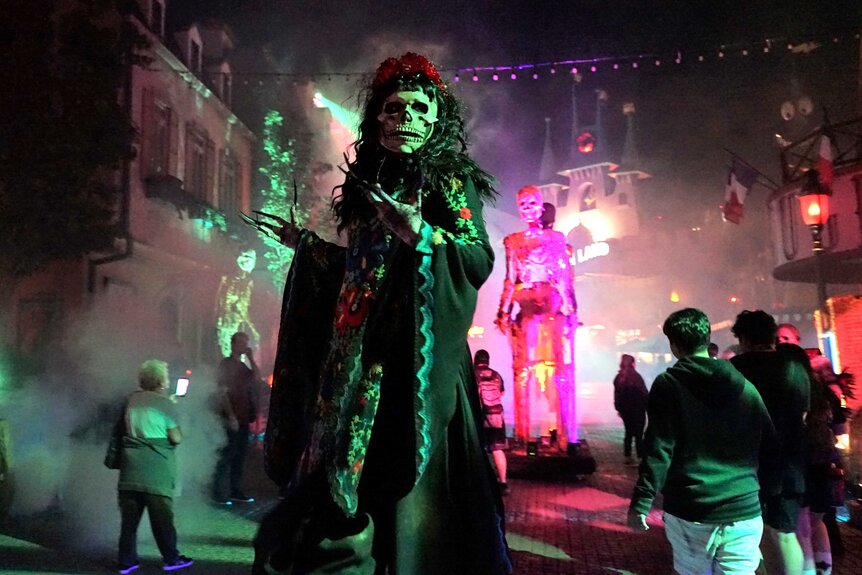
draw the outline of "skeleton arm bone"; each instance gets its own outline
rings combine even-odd
[[[509,332],[510,327],[515,285],[513,278],[517,264],[514,260],[512,250],[509,243],[509,237],[504,240],[506,252],[506,272],[495,324],[504,334]]]

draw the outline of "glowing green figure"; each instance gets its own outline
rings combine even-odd
[[[242,331],[248,334],[251,342],[260,342],[259,334],[252,321],[249,314],[249,309],[254,283],[250,275],[256,265],[256,251],[248,248],[237,257],[238,274],[234,277],[222,276],[217,297],[217,312],[216,325],[218,342],[223,356],[229,356],[231,349],[230,340],[232,335],[238,331]]]

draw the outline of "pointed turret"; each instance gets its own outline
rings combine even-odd
[[[545,117],[545,138],[539,173],[539,179],[542,184],[547,183],[554,179],[556,175],[556,169],[551,138],[551,117]]]
[[[633,102],[626,102],[623,106],[623,112],[627,119],[627,128],[622,156],[620,164],[622,169],[626,170],[635,168],[639,163],[639,153],[636,145],[634,121],[635,111],[635,106]]]

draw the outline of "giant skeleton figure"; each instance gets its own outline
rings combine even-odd
[[[482,202],[494,194],[489,176],[467,156],[461,108],[431,63],[420,55],[409,53],[382,62],[369,88],[354,161],[347,161],[346,179],[334,204],[334,215],[348,242],[344,249],[277,217],[276,224],[247,218],[248,222],[297,249],[286,285],[265,444],[266,472],[281,486],[285,499],[263,521],[255,541],[255,574],[331,573],[409,575],[505,575],[512,572],[503,531],[502,505],[494,473],[481,445],[481,410],[466,334],[474,314],[478,289],[490,273],[494,257],[483,222]]]
[[[556,428],[560,447],[565,448],[568,442],[577,440],[574,404],[574,335],[577,324],[577,307],[572,280],[572,273],[564,235],[544,226],[542,221],[543,209],[541,189],[528,185],[517,193],[517,204],[520,217],[529,226],[526,230],[508,235],[504,240],[506,252],[506,275],[496,320],[498,328],[509,336],[513,357],[515,427],[514,432],[516,442],[526,443],[545,430],[536,431],[530,414],[536,403],[544,396],[550,409],[556,412]]]

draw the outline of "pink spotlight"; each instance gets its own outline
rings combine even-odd
[[[474,82],[478,82],[479,80],[479,78],[477,74],[475,72],[472,77],[472,81]]]
[[[499,80],[499,76],[497,74],[493,74],[492,79],[493,81],[497,81]]]
[[[510,76],[511,81],[512,80],[516,80],[517,78],[517,77],[516,73],[512,73]]]

